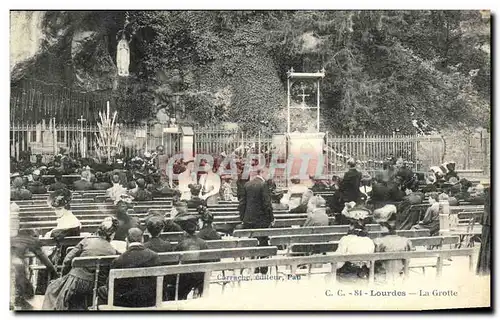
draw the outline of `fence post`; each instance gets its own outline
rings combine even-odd
[[[419,169],[418,166],[418,136],[416,135],[415,134],[413,139],[414,143],[414,147],[415,153],[413,159],[413,160],[415,163],[415,170],[417,173]]]
[[[54,147],[54,155],[57,155],[58,153],[57,139],[57,135],[55,119],[56,118],[52,118],[53,122],[53,131]]]
[[[261,131],[259,128],[258,139],[258,153],[260,156],[261,151],[260,153],[261,147]]]
[[[489,172],[488,153],[490,144],[489,141],[489,136],[485,135],[483,137],[483,133],[481,133],[481,143],[483,146],[483,175],[485,175],[489,176]],[[484,138],[484,142],[483,140]]]
[[[148,122],[146,122],[145,125],[145,148],[144,152],[148,152]]]
[[[367,169],[367,164],[366,162],[368,159],[366,152],[366,131],[363,131],[363,161],[364,161],[363,165],[365,172]]]
[[[396,156],[396,134],[394,130],[393,133],[392,137],[393,141],[393,146],[392,150],[393,148],[392,153],[395,158]]]

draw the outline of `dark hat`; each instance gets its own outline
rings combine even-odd
[[[72,194],[70,190],[63,188],[64,189],[59,189],[55,191],[50,194],[47,201],[49,205],[55,208],[60,208],[66,206],[70,202],[72,198]]]
[[[202,204],[197,206],[197,210],[198,214],[202,215],[203,214],[207,211],[207,207],[204,205]]]
[[[197,214],[185,213],[187,214],[181,214],[176,216],[173,221],[176,223],[185,231],[192,234],[197,229],[200,216]]]
[[[146,220],[146,227],[150,233],[154,233],[156,234],[161,232],[165,226],[165,220],[163,216],[156,214],[154,214],[149,216]]]
[[[12,186],[15,188],[21,188],[24,184],[24,179],[18,176],[15,178],[14,179],[12,183]]]
[[[98,229],[97,233],[101,236],[106,236],[104,237],[108,238],[114,233],[115,233],[118,228],[119,222],[115,217],[106,217],[102,222]]]
[[[351,228],[355,230],[360,230],[365,231],[365,225],[363,221],[361,220],[354,220],[352,221],[351,222]]]
[[[214,219],[214,218],[213,214],[209,211],[205,211],[201,217],[201,220],[204,222],[208,223],[212,223]]]

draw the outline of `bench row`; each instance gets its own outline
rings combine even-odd
[[[347,233],[349,226],[343,225],[338,226],[318,227],[290,228],[281,228],[236,230],[234,233],[233,245],[239,246],[241,245],[245,246],[247,242],[237,242],[242,240],[253,242],[253,237],[270,237],[272,245],[289,245],[293,243],[310,243],[315,242],[338,241]],[[57,244],[65,246],[74,246],[86,237],[81,236],[67,237],[58,241],[52,238],[40,239],[42,246],[52,246]],[[430,235],[429,230],[425,229],[419,230],[400,230],[396,231],[398,235],[409,238],[420,237],[426,237]],[[172,242],[178,242],[185,238],[186,234],[183,232],[164,232],[160,234],[160,238]],[[370,238],[376,238],[384,235],[379,225],[368,225],[368,233]],[[145,232],[144,238],[147,242],[150,236]],[[227,239],[220,241],[230,241]]]
[[[108,281],[108,298],[107,305],[99,306],[99,310],[126,310],[135,308],[122,308],[114,306],[114,285],[116,279],[143,277],[157,277],[156,302],[155,307],[147,308],[138,308],[144,310],[150,309],[154,310],[169,309],[168,304],[163,303],[163,280],[165,276],[197,272],[204,273],[203,297],[207,297],[210,293],[210,280],[213,273],[228,270],[240,270],[239,274],[243,274],[243,270],[249,270],[252,275],[254,269],[261,267],[268,267],[277,269],[281,266],[290,267],[289,275],[293,277],[296,273],[297,266],[302,265],[330,264],[328,282],[335,286],[336,278],[336,267],[338,263],[349,261],[370,261],[369,276],[369,283],[374,283],[375,262],[387,260],[404,260],[404,277],[407,278],[409,274],[410,260],[424,258],[437,258],[435,264],[437,277],[441,276],[445,259],[457,256],[465,256],[469,258],[469,268],[472,273],[474,249],[452,249],[450,250],[416,251],[410,252],[394,252],[363,254],[332,254],[303,257],[275,257],[264,259],[224,262],[201,263],[185,265],[177,265],[130,269],[114,269],[110,271]],[[280,282],[280,277],[276,276],[276,283]]]

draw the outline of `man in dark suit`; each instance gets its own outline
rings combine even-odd
[[[360,198],[361,193],[359,189],[362,176],[361,172],[356,169],[356,162],[351,157],[348,161],[349,170],[345,173],[342,181],[340,186],[340,190],[342,195],[342,202],[349,202],[353,201],[357,202]]]
[[[35,169],[31,175],[31,180],[28,185],[27,188],[32,194],[43,194],[47,193],[47,190],[44,185],[40,180],[40,176],[41,174],[40,170],[36,170]]]
[[[271,198],[269,187],[259,171],[255,177],[246,183],[242,191],[242,195],[240,200],[239,207],[240,218],[243,223],[243,228],[266,228],[270,227],[274,220]]]
[[[247,182],[242,190],[239,206],[240,219],[243,222],[242,229],[269,228],[274,224],[274,217],[269,186],[266,181],[262,176],[262,172],[259,170],[254,178]],[[258,237],[259,246],[269,246],[268,237]],[[260,269],[260,273],[267,273],[267,266]]]
[[[151,236],[148,242],[144,244],[145,247],[157,253],[162,252],[166,252],[173,251],[173,248],[169,241],[164,240],[159,237],[164,227],[164,220],[162,216],[158,215],[153,215],[148,217],[146,221],[146,227]]]
[[[93,184],[90,181],[91,176],[89,171],[83,171],[81,174],[81,179],[74,182],[73,185],[73,189],[76,191],[83,191],[90,190],[93,188]]]
[[[55,182],[49,186],[48,191],[54,191],[67,188],[66,183],[65,185],[62,181],[62,174],[58,172],[58,173],[55,174],[54,179]]]
[[[115,291],[114,301],[114,305],[125,307],[150,307],[155,305],[156,299],[156,277],[142,277],[138,278],[116,279],[114,287]],[[143,244],[143,234],[141,230],[137,228],[133,228],[128,231],[127,242],[127,250],[112,262],[111,269],[143,268],[147,267],[160,266],[160,261],[158,254],[151,250],[146,248]],[[104,286],[99,288],[99,298],[103,304],[107,299],[108,288]]]
[[[139,178],[136,182],[138,190],[131,194],[133,196],[135,201],[149,201],[153,200],[153,197],[151,192],[147,190],[146,189],[146,183],[144,179],[143,178]]]

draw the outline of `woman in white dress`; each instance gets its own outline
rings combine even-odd
[[[181,173],[178,176],[179,185],[178,187],[181,194],[180,200],[190,200],[192,195],[191,194],[191,190],[189,186],[190,185],[195,184],[197,183],[196,174],[193,170],[194,160],[190,160],[185,163],[185,170]]]
[[[70,190],[64,188],[55,191],[50,194],[48,198],[48,202],[49,206],[53,207],[57,219],[56,220],[57,224],[55,228],[45,234],[44,238],[53,238],[58,242],[66,237],[75,236],[79,236],[81,231],[81,224],[74,214],[69,210],[72,197],[72,194]],[[44,252],[55,266],[61,265],[65,256],[67,246],[57,245],[54,247],[43,247]],[[37,294],[45,294],[48,278],[46,273],[42,270],[38,275]]]
[[[220,191],[221,185],[221,179],[219,175],[213,172],[210,164],[206,163],[204,167],[204,173],[200,175],[198,183],[202,186],[200,198],[203,200],[206,200],[207,206],[212,206],[218,204],[218,196]]]

